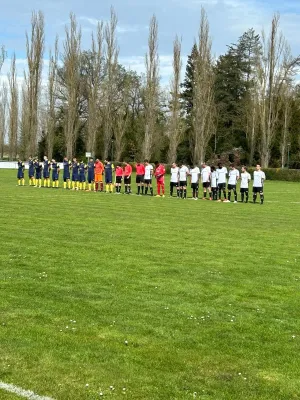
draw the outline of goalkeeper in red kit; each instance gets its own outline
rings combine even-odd
[[[161,193],[162,193],[162,197],[165,197],[165,183],[164,178],[166,171],[164,165],[157,162],[155,162],[155,173],[154,173],[157,183],[157,197],[161,197]]]

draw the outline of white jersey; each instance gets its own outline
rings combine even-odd
[[[243,189],[248,189],[249,187],[249,181],[251,180],[251,176],[248,172],[244,172],[242,173],[241,174],[241,184],[240,188]]]
[[[189,173],[189,171],[188,167],[187,167],[183,165],[179,170],[179,179],[182,183],[183,182],[187,181],[187,177]]]
[[[236,185],[240,175],[238,170],[237,169],[233,169],[229,171],[229,177],[228,184],[232,185]]]
[[[150,180],[152,179],[153,171],[153,167],[150,163],[149,165],[146,165],[145,168],[145,172],[144,179],[146,180]]]
[[[209,166],[205,166],[207,167],[202,168],[201,173],[202,183],[205,183],[210,182],[211,168]]]
[[[265,174],[263,171],[254,171],[253,176],[253,187],[263,187],[263,181],[266,179]]]
[[[199,181],[200,169],[197,167],[194,168],[190,170],[191,178],[191,183],[198,183]]]
[[[213,171],[211,174],[211,186],[212,188],[216,188],[217,186],[217,175],[216,171]]]
[[[178,181],[179,168],[177,167],[173,168],[171,168],[171,182],[173,183],[177,183]]]
[[[218,184],[222,184],[225,183],[226,185],[226,176],[228,173],[227,168],[225,167],[221,167],[223,168],[219,168],[216,170],[217,176],[217,178]]]

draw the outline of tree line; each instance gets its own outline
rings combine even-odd
[[[206,12],[202,7],[198,34],[187,61],[184,79],[181,81],[182,61],[181,40],[176,35],[173,45],[173,72],[168,87],[160,83],[158,43],[158,21],[154,15],[149,24],[148,49],[145,58],[145,74],[139,74],[122,66],[119,61],[119,48],[116,35],[118,19],[115,11],[112,7],[109,22],[100,21],[91,37],[90,50],[82,50],[81,29],[74,14],[70,13],[70,21],[65,28],[65,36],[61,45],[57,37],[49,54],[45,55],[45,20],[42,12],[33,12],[30,32],[26,32],[26,49],[27,67],[24,71],[22,89],[18,85],[15,53],[11,58],[10,70],[0,89],[0,158],[8,157],[11,161],[18,156],[24,159],[37,154],[60,160],[66,155],[69,159],[74,155],[82,158],[87,151],[102,159],[125,160],[131,161],[149,159],[171,163],[175,161],[199,164],[204,161],[221,159],[252,165],[258,162],[264,167],[300,166],[300,88],[297,84],[297,70],[300,64],[300,56],[294,57],[288,43],[280,29],[280,15],[275,13],[269,32],[256,33],[251,27],[233,44],[228,45],[226,53],[213,58],[209,23]],[[5,47],[0,50],[0,71],[6,56]],[[47,79],[41,79],[47,58]]]

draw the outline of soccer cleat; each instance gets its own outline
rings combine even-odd
[[[162,195],[162,198],[165,198],[165,195]]]
[[[217,202],[222,202],[222,200],[220,199],[218,199]]]
[[[155,197],[162,197],[160,195],[156,195]]]
[[[224,200],[224,203],[230,203],[230,200]]]
[[[239,202],[235,201],[234,201],[235,204]]]

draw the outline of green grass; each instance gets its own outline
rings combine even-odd
[[[59,190],[16,187],[15,172],[0,170],[0,224],[1,230],[0,253],[0,380],[61,400],[99,399],[101,391],[105,397],[120,399],[240,399],[273,400],[300,399],[299,366],[300,335],[299,316],[299,265],[300,191],[298,183],[266,182],[266,205],[235,204],[88,193]],[[18,398],[0,391],[0,399]]]

